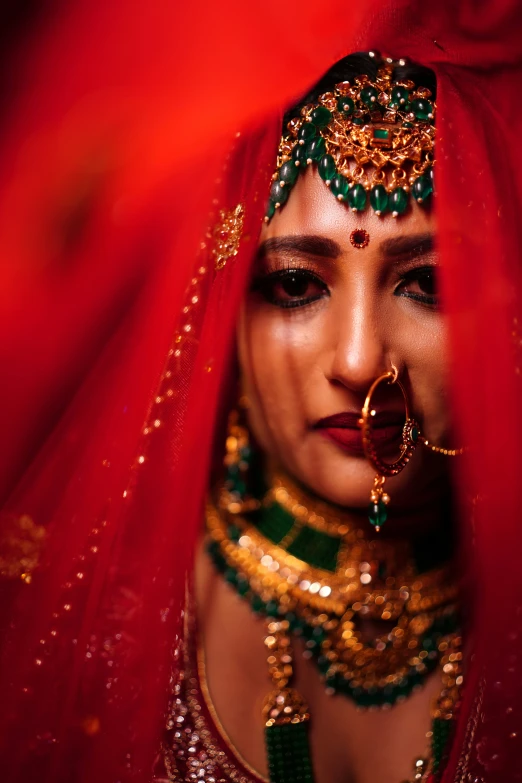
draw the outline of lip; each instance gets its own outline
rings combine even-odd
[[[362,413],[347,411],[320,419],[313,427],[322,435],[344,450],[356,455],[364,455],[362,433],[359,423]],[[382,452],[383,456],[396,452],[399,445],[404,424],[404,413],[393,411],[380,411],[372,420],[372,439]]]

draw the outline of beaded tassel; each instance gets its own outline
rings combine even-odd
[[[263,710],[265,721],[265,739],[270,783],[313,783],[314,779],[308,739],[308,729],[309,717],[308,708],[299,693],[288,685],[293,673],[291,644],[289,634],[289,625],[286,620],[268,622],[268,634],[265,638],[265,645],[268,650],[269,673],[275,689],[267,696]]]

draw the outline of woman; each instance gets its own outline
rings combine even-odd
[[[175,681],[164,748],[166,771],[173,779],[253,779],[316,779],[395,780],[443,771],[447,780],[517,778],[518,687],[515,573],[508,568],[501,583],[483,555],[498,556],[500,545],[484,520],[493,508],[508,533],[513,496],[497,490],[515,486],[517,414],[511,335],[519,287],[506,250],[515,248],[517,195],[505,166],[494,170],[504,189],[497,198],[487,155],[480,157],[482,191],[467,192],[458,168],[469,151],[489,149],[484,139],[463,146],[459,133],[475,128],[457,100],[441,115],[445,155],[441,156],[437,213],[403,195],[394,195],[395,221],[380,190],[363,206],[329,162],[289,159],[307,169],[294,180],[283,157],[311,144],[326,134],[317,107],[363,119],[378,152],[386,156],[385,134],[374,116],[364,119],[363,99],[335,89],[348,75],[334,73],[312,93],[306,113],[316,137],[284,140],[257,257],[251,266],[274,166],[276,139],[268,123],[222,158],[216,208],[198,258],[184,266],[156,263],[146,277],[139,261],[127,276],[129,306],[104,351],[65,417],[6,505],[8,537],[26,548],[2,568],[10,577],[22,577],[4,646],[6,701],[3,754],[8,781],[36,774],[47,780],[148,779],[165,703],[165,684],[192,540],[208,489],[208,445],[218,393],[222,394],[222,423],[235,396],[246,397],[248,408],[229,435],[228,477],[221,477],[207,517],[214,565],[201,547],[187,601],[186,644],[176,644],[175,677],[194,666],[200,639],[200,681]],[[430,721],[430,703],[445,688],[443,726],[461,697],[459,618],[454,607],[464,569],[453,564],[450,459],[421,445],[423,441],[445,450],[466,446],[457,483],[457,526],[469,551],[469,501],[476,507],[477,563],[481,580],[464,605],[466,622],[480,598],[478,620],[463,627],[467,684],[452,749]],[[186,198],[197,198],[196,158],[190,170],[192,191],[162,186],[140,243],[149,251]],[[274,591],[277,557],[295,553],[301,535],[300,561],[321,578],[297,580],[286,607]],[[410,464],[383,484],[386,464],[397,457],[404,413],[401,387],[418,421],[403,437]],[[501,468],[491,448],[497,434],[492,412],[500,387],[512,427],[501,433],[510,462]],[[369,92],[367,110],[397,102],[400,122],[424,122],[426,137],[420,165],[429,164],[432,116],[403,118],[390,82],[388,102]],[[472,278],[461,248],[473,246],[474,233],[464,221],[463,192],[483,225]],[[223,724],[229,743],[210,722],[210,737],[176,728],[195,719],[185,711],[191,698],[196,712]],[[429,203],[428,166],[414,172],[419,160],[404,159],[413,194]],[[351,586],[358,601],[341,600],[342,629],[331,620],[328,589]],[[489,346],[495,346],[496,377],[467,377]],[[232,330],[242,300],[237,338],[242,390],[236,389],[236,373],[224,373],[227,355],[234,366]],[[496,101],[506,117],[514,71],[497,77]],[[436,308],[434,233],[442,252],[443,312]],[[213,743],[237,769],[204,770],[214,760],[200,739]],[[476,98],[484,82],[479,71],[456,83]],[[441,68],[443,88],[437,102],[450,105],[452,68]],[[118,202],[110,217],[129,230],[128,205]],[[486,124],[482,130],[510,150],[503,127]],[[415,70],[415,87],[436,90],[430,73]],[[267,552],[249,552],[247,538],[260,534]],[[174,339],[158,384],[155,377],[176,322]],[[257,617],[223,580],[218,568],[261,616]],[[362,655],[359,681],[350,670],[352,652]],[[375,21],[374,39],[390,36],[388,23]],[[447,396],[453,392],[459,421],[449,420]],[[245,424],[252,438],[253,465],[244,451]],[[497,664],[505,635],[514,652]],[[370,57],[359,70],[381,80]],[[335,108],[318,100],[326,91],[335,93]],[[365,414],[361,410],[373,383],[380,379]],[[389,606],[382,590],[402,587]],[[404,662],[404,636],[416,660]],[[480,432],[475,426],[477,410],[485,412]],[[56,475],[69,477],[64,488],[56,486]],[[498,643],[484,645],[493,627]],[[286,558],[291,585],[295,562]],[[430,730],[438,743],[429,756]],[[335,194],[359,210],[352,214]],[[342,537],[355,540],[347,554]],[[123,362],[122,346],[134,347]],[[426,93],[410,97],[430,103]],[[66,234],[73,247],[78,234]]]
[[[390,484],[389,519],[379,493],[371,506],[370,520],[385,527],[378,538],[367,516],[375,468],[366,458],[359,420],[368,389],[393,366],[398,375],[395,387],[375,389],[371,440],[385,461],[397,459],[405,418],[400,382],[428,440],[446,448],[452,437],[447,398],[447,346],[437,298],[436,224],[430,200],[435,88],[433,73],[401,62],[392,64],[373,54],[348,57],[336,64],[285,118],[278,171],[238,327],[239,374],[248,425],[233,412],[227,446],[228,477],[207,518],[211,541],[198,555],[195,598],[199,641],[199,673],[203,695],[197,706],[216,718],[212,741],[225,748],[222,760],[197,761],[208,742],[194,741],[179,729],[199,724],[193,702],[187,713],[187,687],[182,680],[171,720],[167,767],[172,780],[188,779],[192,765],[227,780],[227,763],[251,781],[269,775],[271,780],[399,780],[440,770],[444,744],[462,680],[462,651],[456,607],[458,576],[450,561],[452,549],[449,460],[424,448]],[[311,763],[304,738],[292,754],[292,734],[304,724],[288,724],[293,704],[296,720],[311,717]],[[278,758],[270,737],[281,723],[283,759]],[[186,677],[198,679],[193,648]],[[291,656],[295,646],[292,675],[280,655]],[[430,705],[435,699],[438,720],[431,726]],[[400,149],[402,164],[393,166],[388,159]],[[395,134],[395,146],[374,134]],[[427,749],[434,743],[437,757],[429,763]],[[269,670],[274,682],[261,718],[261,706],[270,690]],[[257,447],[253,465],[249,443],[254,437]],[[398,596],[417,592],[413,603]],[[417,202],[414,196],[421,186],[427,189]],[[358,196],[360,200],[352,212],[347,205]],[[289,713],[275,706],[282,697]],[[264,657],[275,656],[267,671]],[[272,208],[274,196],[285,204]]]

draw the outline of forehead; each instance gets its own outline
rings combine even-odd
[[[371,238],[379,241],[390,238],[408,235],[433,233],[435,229],[435,220],[432,209],[427,209],[412,201],[406,213],[395,219],[390,213],[378,217],[369,206],[363,212],[353,213],[347,205],[338,201],[320,177],[316,169],[310,166],[304,174],[299,177],[285,205],[278,209],[268,225],[264,226],[261,235],[261,242],[272,237],[287,235],[321,235],[329,237],[343,246],[349,243],[350,234],[354,229],[362,228],[369,232]]]

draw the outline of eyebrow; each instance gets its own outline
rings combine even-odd
[[[422,233],[395,237],[384,240],[380,243],[380,250],[382,254],[392,259],[408,257],[414,257],[427,254],[435,249],[435,236],[431,233]]]
[[[260,245],[258,251],[258,258],[262,258],[271,253],[289,253],[301,255],[312,255],[332,259],[338,258],[341,254],[341,247],[333,240],[326,237],[315,235],[291,235],[287,236],[269,238]]]

